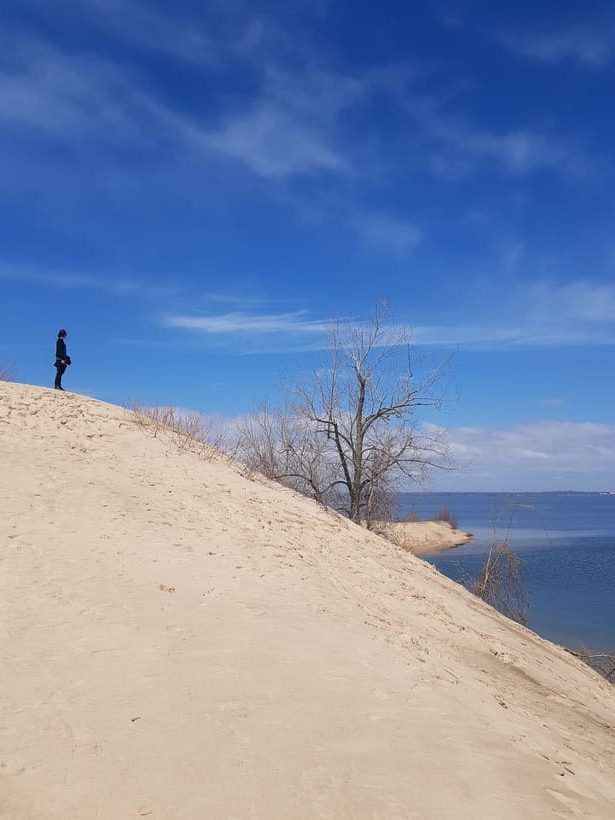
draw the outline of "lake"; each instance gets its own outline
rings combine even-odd
[[[529,603],[529,626],[544,637],[572,648],[585,646],[595,650],[615,650],[615,494],[579,493],[404,493],[400,495],[399,516],[403,516],[413,511],[421,518],[429,519],[443,506],[453,513],[461,529],[472,532],[475,537],[471,544],[425,558],[453,580],[461,581],[477,575],[495,528],[500,541],[509,530],[509,542],[521,561],[525,588]]]

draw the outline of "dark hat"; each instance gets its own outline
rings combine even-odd
[[[58,333],[58,338],[65,337],[67,336],[67,332],[65,329],[61,329]]]

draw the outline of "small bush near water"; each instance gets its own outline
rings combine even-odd
[[[450,509],[445,506],[443,506],[438,509],[432,520],[437,521],[449,523],[452,528],[457,529],[458,527],[458,523],[457,519]]]
[[[456,517],[447,506],[441,506],[433,516],[431,520],[441,522],[445,522],[455,529],[458,529],[458,522]],[[416,523],[424,520],[417,511],[416,507],[412,506],[410,510],[401,520],[402,523]]]
[[[489,547],[483,564],[477,577],[466,585],[477,597],[489,604],[506,616],[524,625],[528,623],[529,608],[521,570],[521,561],[511,547],[507,537],[502,540],[494,539]]]
[[[421,521],[421,518],[417,511],[414,505],[409,512],[401,519],[402,523],[415,523]]]

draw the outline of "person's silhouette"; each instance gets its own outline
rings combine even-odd
[[[56,346],[56,359],[55,364],[56,370],[55,389],[60,390],[65,390],[62,386],[62,377],[71,361],[68,355],[65,340],[68,331],[61,329],[58,334]]]

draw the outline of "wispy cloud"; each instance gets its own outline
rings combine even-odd
[[[354,225],[359,235],[369,242],[382,248],[396,252],[402,252],[416,247],[422,240],[423,234],[419,227],[413,222],[399,218],[389,214],[370,212],[366,212],[355,216]]]
[[[135,0],[82,0],[76,10],[74,0],[56,0],[52,5],[42,0],[7,0],[8,4],[17,6],[21,9],[28,7],[35,11],[38,19],[53,20],[63,13],[72,24],[79,22],[90,30],[111,36],[134,47],[169,55],[178,60],[196,64],[213,62],[219,58],[219,45],[190,19],[182,19],[180,10],[175,5],[171,14],[149,4]]]
[[[121,295],[133,294],[145,291],[145,287],[135,281],[128,278],[116,278],[102,274],[95,276],[88,274],[50,270],[37,270],[30,268],[0,264],[0,280],[22,283],[34,283],[54,287],[70,289],[89,289],[105,291]]]
[[[435,172],[453,176],[468,172],[480,161],[488,161],[514,174],[528,174],[541,169],[579,169],[588,163],[582,152],[564,139],[540,132],[528,125],[499,132],[454,116],[447,109],[447,95],[427,97],[417,92],[415,73],[407,66],[382,66],[345,73],[307,52],[299,63],[288,60],[288,40],[271,19],[248,14],[230,33],[223,25],[216,38],[200,24],[179,20],[137,2],[90,0],[82,8],[84,24],[102,28],[115,38],[134,42],[198,64],[191,81],[207,90],[220,77],[206,73],[214,63],[218,71],[228,68],[250,77],[250,92],[231,93],[219,110],[210,104],[181,107],[144,81],[132,62],[110,61],[89,52],[63,49],[59,43],[8,29],[1,41],[5,66],[0,72],[0,122],[85,147],[89,144],[153,148],[168,147],[205,159],[224,156],[266,180],[282,182],[301,176],[331,175],[341,178],[364,178],[368,168],[381,174],[401,172],[400,157],[386,169],[386,139],[374,124],[348,138],[347,124],[378,95],[411,121]],[[373,234],[387,233],[394,243],[412,245],[411,233],[389,223],[371,221]]]
[[[352,146],[338,137],[338,131],[345,115],[367,99],[380,80],[375,75],[353,76],[330,70],[308,63],[302,70],[291,72],[277,64],[273,56],[259,57],[263,80],[261,91],[257,98],[243,110],[232,112],[220,128],[204,136],[204,144],[239,161],[260,176],[280,179],[300,174],[333,173],[347,175],[356,173],[352,157]]]
[[[605,330],[589,328],[580,329],[567,327],[562,323],[554,324],[550,327],[520,323],[516,326],[512,325],[498,326],[494,325],[470,326],[457,325],[445,326],[417,326],[412,329],[412,339],[415,344],[427,346],[456,346],[474,349],[487,350],[541,347],[568,347],[592,345],[615,345],[615,330]]]
[[[25,37],[4,48],[5,71],[0,70],[0,126],[25,130],[26,135],[37,136],[67,143],[81,151],[102,146],[122,148],[138,145],[152,147],[168,141],[170,121],[163,118],[153,99],[139,91],[138,83],[129,70],[97,56],[68,54],[50,43]]]
[[[500,429],[473,427],[452,428],[447,431],[455,463],[464,470],[464,485],[472,489],[513,490],[586,489],[591,490],[608,490],[614,488],[613,477],[615,473],[615,426],[591,423],[543,421]],[[436,479],[442,487],[458,488],[459,481],[458,477]],[[434,431],[441,432],[441,428],[433,426]]]
[[[577,280],[559,285],[551,281],[539,281],[521,288],[510,290],[505,299],[508,309],[505,315],[498,311],[502,318],[499,326],[487,322],[473,325],[419,326],[415,328],[414,337],[417,343],[437,345],[449,344],[487,349],[541,347],[560,347],[615,344],[615,285]],[[488,306],[483,309],[488,315],[494,311]]]
[[[554,64],[566,61],[575,62],[592,69],[600,69],[609,66],[615,56],[615,15],[610,3],[579,4],[575,20],[565,13],[551,13],[546,19],[539,14],[527,17],[525,22],[502,25],[488,20],[498,17],[497,13],[492,15],[472,9],[469,4],[443,2],[437,1],[434,10],[435,16],[442,25],[452,28],[463,26],[480,30],[491,40],[506,47],[520,56],[536,61]]]
[[[176,15],[170,16],[127,0],[87,0],[84,7],[87,22],[133,44],[165,52],[177,59],[223,67],[239,60],[246,64],[253,79],[254,91],[220,121],[206,121],[200,109],[184,110],[162,101],[129,66],[85,55],[69,54],[42,40],[18,40],[9,47],[15,70],[0,77],[0,100],[4,101],[4,117],[75,141],[87,136],[106,142],[142,142],[158,145],[169,142],[205,155],[222,155],[238,161],[258,176],[279,181],[293,176],[326,173],[349,174],[351,167],[334,135],[342,112],[368,90],[359,80],[312,67],[292,73],[281,68],[277,51],[286,46],[273,20],[248,14],[236,30],[215,40],[203,32],[199,24],[180,22]],[[193,81],[206,85],[212,78],[196,74]]]
[[[406,105],[420,131],[430,140],[431,166],[435,172],[443,176],[457,177],[467,175],[478,162],[489,162],[514,175],[525,175],[542,170],[558,170],[568,174],[578,175],[587,172],[592,165],[582,150],[558,136],[549,135],[528,127],[499,132],[478,126],[448,113],[437,99],[416,98],[407,100]]]
[[[88,54],[68,53],[47,41],[26,36],[4,37],[6,70],[0,69],[0,123],[14,127],[28,128],[33,133],[79,145],[144,146],[148,147],[175,146],[205,157],[222,155],[241,163],[256,175],[273,180],[284,180],[297,175],[331,173],[347,175],[352,172],[352,164],[335,137],[341,114],[368,90],[359,81],[314,69],[296,75],[282,71],[269,56],[264,64],[254,66],[264,77],[261,88],[220,121],[206,122],[198,108],[187,111],[174,107],[156,96],[128,66]]]
[[[596,285],[581,281],[558,287],[550,283],[539,283],[519,294],[510,294],[508,300],[512,306],[510,319],[496,325],[490,322],[467,324],[452,322],[448,324],[392,324],[384,329],[383,344],[406,335],[413,345],[429,347],[464,347],[476,349],[509,349],[535,347],[561,347],[591,345],[615,345],[615,287]],[[275,351],[325,348],[327,344],[326,334],[334,321],[328,317],[314,317],[304,310],[276,313],[265,310],[226,311],[221,313],[209,312],[204,315],[173,314],[163,320],[167,328],[181,329],[211,337],[216,336],[228,342],[254,340],[259,348],[248,345],[245,352],[268,350],[261,345],[264,338],[275,339]]]
[[[257,314],[237,311],[214,315],[209,315],[196,317],[179,315],[166,318],[164,322],[167,327],[189,330],[211,335],[252,335],[257,336],[273,334],[281,334],[293,336],[309,334],[325,334],[331,323],[327,320],[309,319],[305,311],[275,314]]]
[[[286,298],[273,298],[262,295],[257,295],[250,291],[244,293],[241,289],[237,289],[233,292],[218,292],[208,291],[201,294],[200,301],[209,305],[217,305],[222,304],[227,306],[227,311],[231,305],[234,311],[254,310],[260,307],[264,309],[271,308],[272,305],[284,305],[288,307],[293,300]]]
[[[130,0],[86,0],[84,5],[89,12],[89,19],[91,23],[134,45],[150,50],[168,54],[179,60],[195,63],[211,63],[219,60],[219,48],[214,39],[207,35],[188,20],[182,20],[175,6],[172,14],[165,13],[159,9],[155,11],[148,5]]]
[[[430,235],[430,225],[410,208],[405,212],[388,208],[382,198],[376,206],[367,196],[377,185],[381,193],[411,183],[417,167],[449,180],[495,170],[518,177],[544,172],[581,178],[594,168],[582,148],[559,134],[545,133],[529,123],[495,129],[485,120],[454,113],[455,96],[444,92],[440,81],[410,65],[349,66],[331,62],[325,50],[309,49],[301,37],[277,24],[271,17],[244,9],[212,22],[209,12],[191,20],[139,0],[86,0],[80,5],[79,25],[104,32],[105,52],[111,38],[115,41],[113,61],[97,53],[97,37],[85,47],[68,46],[56,27],[39,28],[39,34],[13,28],[0,35],[0,149],[6,157],[15,149],[27,156],[18,173],[35,190],[51,166],[44,159],[34,171],[32,143],[62,145],[57,168],[66,168],[67,186],[79,186],[76,164],[83,175],[88,168],[116,190],[154,169],[164,174],[178,167],[196,178],[211,175],[232,180],[221,196],[234,197],[238,178],[272,200],[290,202],[295,216],[309,210],[317,226],[337,224],[355,235],[376,254],[408,255]],[[186,77],[187,95],[170,96],[139,52],[146,48],[178,61],[178,76]],[[391,113],[399,131],[417,151],[409,152],[372,116],[374,103]],[[458,335],[469,340],[492,338],[493,332],[463,327]],[[450,338],[450,332],[421,329],[426,338]],[[40,0],[23,0],[42,10],[52,8]],[[508,343],[519,335],[514,327],[504,334]],[[66,15],[74,4],[60,0]]]
[[[530,313],[538,320],[545,321],[555,316],[566,322],[615,324],[615,284],[593,282],[586,280],[576,280],[562,284],[556,284],[552,282],[537,282],[527,287],[527,297]]]
[[[615,54],[615,18],[611,13],[609,16],[592,20],[584,19],[573,25],[556,25],[539,28],[514,28],[500,33],[497,38],[512,50],[523,56],[548,63],[554,63],[566,60],[572,60],[591,68],[602,68],[611,63]]]
[[[296,175],[333,172],[348,174],[351,168],[341,152],[333,146],[318,125],[300,121],[271,101],[265,101],[257,105],[253,111],[232,117],[216,132],[201,135],[202,144],[218,153],[239,161],[256,174],[264,178],[283,179]]]

